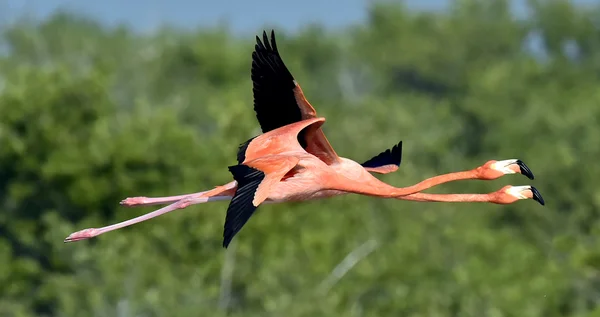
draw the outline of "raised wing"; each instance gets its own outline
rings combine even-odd
[[[253,214],[260,204],[266,200],[271,192],[274,185],[278,183],[285,175],[297,165],[299,159],[293,156],[275,155],[262,157],[239,165],[230,166],[229,170],[237,184],[237,189],[228,207],[224,226],[223,241],[223,247],[227,248],[233,238],[241,229]]]
[[[324,124],[326,118],[312,118],[289,124],[254,137],[239,145],[237,156],[238,164],[244,164],[250,161],[253,161],[263,157],[277,155],[284,153],[290,154],[290,152],[297,152],[305,153],[305,149],[302,148],[298,141],[300,131],[306,131],[312,128],[313,130]]]
[[[285,65],[277,49],[274,31],[272,29],[270,43],[266,33],[263,30],[263,42],[257,35],[255,49],[252,55],[252,64],[251,77],[253,82],[254,104],[254,109],[263,133],[299,121],[316,117],[316,111],[306,99],[301,88]],[[298,137],[301,145],[308,152],[316,156],[328,165],[338,161],[338,156],[331,146],[320,127],[310,127],[300,133]]]
[[[402,153],[402,140],[399,143],[391,148],[383,152],[365,162],[361,164],[367,171],[372,172],[378,173],[385,174],[393,172],[397,170],[401,163]]]

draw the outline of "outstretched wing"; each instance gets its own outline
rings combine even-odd
[[[378,173],[385,174],[393,172],[397,170],[401,163],[402,155],[402,140],[397,145],[383,152],[361,164],[367,171],[372,172]]]
[[[254,109],[263,133],[299,121],[316,117],[316,111],[306,99],[300,86],[296,81],[284,63],[278,51],[274,33],[272,29],[270,43],[266,32],[263,31],[263,42],[257,35],[255,49],[252,55],[252,63],[251,76],[253,83]],[[299,134],[299,140],[303,148],[308,152],[316,156],[327,164],[338,162],[338,156],[331,146],[320,127],[316,128],[309,128]]]
[[[274,185],[278,183],[288,172],[294,168],[300,159],[292,156],[272,155],[267,156],[242,164],[230,166],[229,170],[237,184],[237,189],[228,207],[224,226],[223,241],[223,247],[227,248],[233,238],[241,229],[253,214],[260,204],[266,200],[271,192]]]

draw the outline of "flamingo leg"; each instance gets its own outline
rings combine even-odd
[[[188,197],[201,196],[205,195],[208,191],[201,192],[187,194],[173,196],[157,197],[147,197],[143,196],[135,197],[129,197],[121,201],[120,204],[127,207],[144,206],[148,206],[164,204],[170,204],[178,201],[184,198]]]
[[[211,191],[204,191],[200,192],[180,195],[173,196],[157,197],[147,197],[143,196],[135,197],[129,197],[121,201],[119,204],[128,207],[148,206],[166,204],[171,204],[181,200],[188,197],[203,197]]]
[[[198,198],[205,197],[221,196],[230,194],[232,196],[237,185],[237,182],[233,181],[232,182],[219,186],[214,189],[206,191],[188,194],[174,196],[158,197],[148,198],[150,197],[129,197],[121,201],[120,204],[127,207],[132,207],[145,206],[174,203],[178,201],[187,197],[194,197]]]
[[[122,228],[151,219],[172,211],[185,208],[191,205],[215,201],[229,200],[233,197],[229,196],[196,197],[191,196],[187,196],[182,199],[170,205],[144,215],[125,221],[115,224],[99,228],[90,228],[81,230],[73,233],[66,238],[63,242],[73,242],[87,239],[112,231]]]

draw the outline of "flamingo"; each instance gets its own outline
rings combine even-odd
[[[408,187],[400,188],[384,183],[371,173],[385,174],[396,171],[401,163],[402,141],[361,164],[347,158],[339,157],[333,149],[322,131],[325,118],[317,116],[316,111],[306,99],[300,87],[283,62],[277,49],[274,32],[272,30],[270,44],[266,32],[262,32],[264,44],[258,36],[252,58],[252,74],[255,112],[263,133],[246,141],[238,147],[237,164],[227,167],[234,180],[211,190],[189,194],[165,197],[133,197],[122,200],[121,206],[142,206],[164,204],[170,205],[138,217],[105,227],[84,229],[70,234],[63,242],[71,242],[84,240],[147,220],[175,210],[202,203],[229,200],[223,231],[223,248],[227,247],[261,204],[280,203],[319,199],[352,193],[376,197],[425,202],[485,202],[499,204],[510,204],[519,200],[532,199],[545,206],[544,199],[534,186],[505,186],[494,192],[483,194],[427,194],[420,191],[448,182],[467,179],[492,180],[508,174],[522,174],[532,180],[534,176],[528,166],[520,159],[491,160],[474,169],[435,176]]]

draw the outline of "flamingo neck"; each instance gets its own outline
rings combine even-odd
[[[474,170],[456,172],[432,177],[412,186],[400,188],[389,185],[366,173],[361,179],[351,179],[343,175],[337,174],[332,176],[325,189],[337,190],[384,198],[397,198],[419,192],[440,184],[452,181],[459,180],[474,179],[478,178],[478,173]]]
[[[422,191],[441,184],[453,181],[460,180],[474,179],[478,178],[477,170],[471,170],[467,171],[463,171],[445,174],[432,177],[422,181],[414,185],[407,187],[400,188],[391,186],[386,196],[390,198],[396,198],[408,195]]]
[[[474,179],[478,178],[476,170],[469,170],[467,171],[462,171],[445,174],[432,177],[424,180],[412,186],[397,189],[397,195],[406,195],[405,192],[409,192],[413,193],[422,191],[441,184],[453,181],[461,180]]]
[[[415,201],[424,202],[496,202],[496,197],[495,193],[481,194],[434,194],[420,193],[417,193],[406,196],[395,197],[401,200]]]

